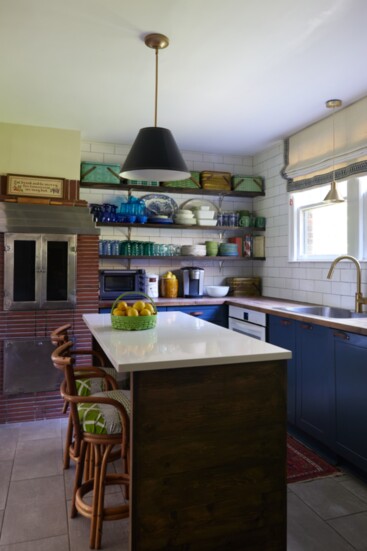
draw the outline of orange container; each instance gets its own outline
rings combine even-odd
[[[177,298],[178,294],[178,279],[176,278],[161,278],[160,283],[160,293],[161,297],[166,298]]]

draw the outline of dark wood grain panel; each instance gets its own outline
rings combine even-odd
[[[133,405],[132,455],[133,473],[132,500],[132,550],[137,551],[182,550],[198,551],[213,550],[284,550],[286,530],[286,432],[285,409],[285,362],[262,362],[249,364],[205,367],[134,373],[132,377]]]

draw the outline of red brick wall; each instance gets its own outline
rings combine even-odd
[[[81,317],[85,313],[98,313],[98,235],[79,235],[77,242],[77,258],[76,307],[72,310],[52,310],[17,312],[13,311],[3,311],[3,298],[0,299],[0,423],[16,422],[50,418],[62,416],[62,401],[58,391],[50,392],[40,392],[7,396],[3,392],[3,376],[4,372],[3,353],[3,347],[4,339],[10,339],[20,337],[48,337],[53,329],[63,324],[71,322],[73,328],[71,334],[79,348],[90,348],[91,344],[90,335]],[[0,254],[0,289],[4,288],[4,261],[3,254]],[[4,235],[0,233],[0,251],[4,249]]]

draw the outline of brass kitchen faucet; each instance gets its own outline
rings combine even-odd
[[[326,278],[331,279],[334,269],[337,263],[342,260],[350,260],[355,264],[357,272],[356,290],[355,297],[355,313],[362,313],[362,305],[367,303],[367,297],[364,297],[361,291],[361,267],[359,261],[354,257],[350,255],[343,255],[334,259],[330,267],[330,268]]]

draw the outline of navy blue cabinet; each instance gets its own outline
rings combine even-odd
[[[287,361],[287,416],[288,422],[295,425],[296,421],[296,320],[269,315],[268,318],[268,342],[289,350],[292,352],[292,359]]]
[[[296,413],[296,425],[309,434],[325,444],[331,446],[332,442],[333,407],[334,394],[332,340],[331,330],[323,326],[302,322],[297,322],[296,342],[297,352],[297,376]]]
[[[333,330],[335,378],[335,451],[340,455],[367,472],[367,439],[366,435],[367,415],[367,337],[341,331]]]
[[[331,446],[332,442],[333,412],[334,395],[333,376],[332,334],[329,328],[313,324],[276,316],[269,316],[268,335],[269,342],[292,351],[292,360],[288,360],[288,383],[287,404],[288,422],[307,433],[326,445]]]
[[[186,306],[178,306],[157,306],[157,311],[171,311],[169,310],[179,311],[190,314],[221,326],[224,327],[228,327],[228,305],[208,305]],[[98,313],[110,313],[112,309],[108,308],[100,308]]]
[[[182,312],[187,313],[218,325],[224,327],[228,327],[228,305],[207,305],[185,306],[178,306],[168,306],[167,311],[173,310]]]

